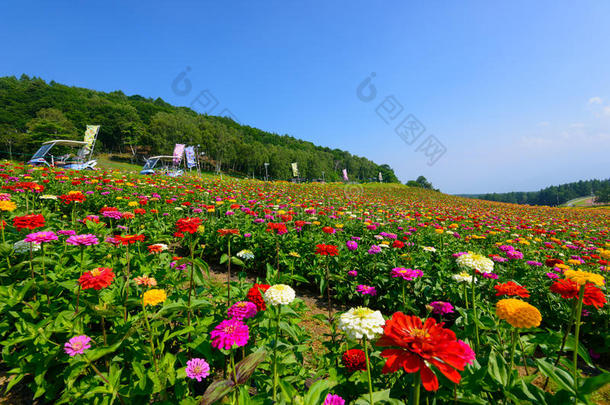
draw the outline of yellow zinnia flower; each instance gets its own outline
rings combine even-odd
[[[14,202],[10,201],[0,201],[0,210],[3,211],[13,211],[16,209],[16,205]]]
[[[162,289],[153,289],[146,291],[143,295],[143,305],[145,306],[150,305],[154,306],[165,301],[167,297],[165,291]]]
[[[500,319],[504,319],[506,321],[512,326],[516,328],[527,328],[536,327],[540,325],[542,317],[538,309],[526,302],[518,299],[501,299],[496,305],[496,314]]]
[[[568,279],[575,281],[577,284],[582,285],[588,282],[592,283],[598,286],[603,286],[605,282],[604,277],[598,274],[593,273],[579,270],[566,270],[563,275]]]

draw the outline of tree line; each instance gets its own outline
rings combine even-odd
[[[470,197],[493,201],[521,204],[555,206],[563,204],[573,199],[588,196],[596,196],[596,201],[605,203],[610,189],[610,179],[601,180],[593,179],[594,180],[579,181],[545,188],[538,191],[530,192],[490,193]]]
[[[209,166],[220,170],[261,177],[265,175],[264,163],[269,163],[267,175],[278,180],[292,178],[290,163],[298,162],[299,176],[311,179],[325,178],[330,181],[341,180],[341,170],[347,169],[350,179],[365,181],[376,181],[380,172],[384,182],[398,182],[393,169],[387,164],[381,165],[343,150],[324,147],[286,135],[280,135],[237,123],[230,118],[200,114],[189,108],[172,106],[160,98],[152,99],[137,95],[127,96],[121,90],[108,93],[63,85],[52,81],[48,83],[39,78],[22,75],[19,79],[13,76],[0,78],[0,142],[6,151],[27,155],[33,153],[43,141],[54,139],[69,139],[82,140],[86,124],[101,125],[96,151],[112,153],[128,153],[140,158],[157,154],[171,154],[175,143],[199,145]]]

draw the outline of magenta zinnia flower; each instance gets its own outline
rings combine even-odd
[[[223,320],[211,333],[212,342],[211,345],[216,348],[228,350],[235,347],[241,347],[246,345],[249,339],[249,330],[248,326],[238,319]]]
[[[196,379],[199,383],[203,379],[209,376],[210,368],[209,364],[203,359],[199,358],[194,358],[188,361],[187,360],[186,375],[192,379]]]
[[[53,241],[58,239],[57,235],[54,232],[50,231],[41,231],[43,232],[39,232],[28,234],[24,240],[25,242],[39,244]]]
[[[399,277],[404,279],[405,280],[410,281],[416,278],[421,277],[423,276],[423,272],[421,270],[417,269],[408,269],[400,267],[396,267],[398,268],[393,268],[391,271],[391,276],[395,278]]]
[[[88,343],[91,341],[91,338],[85,335],[80,335],[72,338],[67,342],[65,343],[64,348],[65,352],[71,356],[74,356],[78,354],[83,354],[85,350],[90,348],[92,346]]]
[[[69,236],[76,235],[76,231],[74,230],[60,230],[59,229],[58,234],[65,236]]]
[[[376,254],[381,252],[381,248],[377,245],[372,245],[370,249],[368,251],[369,254]]]
[[[98,245],[99,241],[96,235],[90,234],[83,234],[81,235],[74,235],[67,238],[66,243],[70,245],[79,246],[83,246]]]
[[[357,249],[358,247],[358,245],[356,241],[348,240],[346,243],[346,248],[347,246],[348,250],[353,251]]]
[[[323,405],[343,405],[345,404],[345,400],[341,397],[338,395],[332,394],[328,394],[325,399]]]
[[[230,307],[227,312],[229,317],[233,319],[241,320],[250,318],[256,315],[257,311],[257,306],[253,303],[249,301],[241,301],[237,302]]]
[[[432,308],[432,312],[436,314],[443,315],[443,314],[454,313],[453,309],[454,309],[453,305],[447,302],[439,301],[434,301],[429,304]]]
[[[376,296],[377,293],[375,287],[373,287],[365,285],[359,285],[356,290],[364,295],[367,295]]]

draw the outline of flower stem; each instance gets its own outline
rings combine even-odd
[[[366,336],[365,338],[364,336],[363,341],[365,356],[367,370],[367,374],[369,393],[369,401],[371,405],[374,405],[373,395],[372,384],[370,366],[370,361],[368,351],[368,344]]]
[[[413,383],[413,388],[411,402],[412,405],[418,405],[420,401],[421,380],[420,373],[418,372],[414,374]]]
[[[274,343],[273,358],[273,401],[275,404],[277,392],[278,379],[277,366],[277,351],[279,336],[280,322],[281,308],[276,306],[275,310],[277,311],[276,324],[276,330]]]
[[[511,341],[510,362],[508,384],[510,387],[512,373],[514,365],[514,355],[517,341],[518,331],[515,327],[511,333]]]
[[[572,306],[570,317],[569,321],[566,326],[566,329],[562,341],[560,348],[558,351],[556,361],[555,359],[554,367],[557,367],[561,358],[561,354],[564,350],[568,335],[569,336],[576,312],[576,308],[578,304],[575,300]],[[549,377],[546,377],[545,382],[542,389],[546,389],[549,381]]]
[[[476,350],[478,350],[480,345],[479,332],[478,320],[477,315],[475,287],[475,281],[476,269],[473,269],[472,272],[471,288],[472,298],[473,315],[475,326],[476,346]]]
[[[574,388],[577,393],[578,390],[578,370],[577,363],[578,359],[579,337],[581,319],[582,311],[583,300],[585,289],[585,284],[580,286],[577,306],[576,310],[575,333],[575,338],[573,356],[573,370]]]

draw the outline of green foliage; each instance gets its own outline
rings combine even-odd
[[[346,151],[322,147],[285,135],[279,135],[236,123],[230,118],[198,114],[189,108],[172,106],[160,99],[145,98],[138,95],[127,96],[120,91],[107,93],[81,88],[67,86],[24,75],[19,79],[12,77],[0,78],[0,140],[8,150],[30,155],[45,140],[56,138],[77,139],[83,135],[86,124],[97,124],[101,125],[96,151],[125,153],[130,152],[140,158],[154,154],[170,154],[175,143],[199,144],[205,155],[206,168],[210,170],[220,169],[229,172],[262,178],[265,174],[264,162],[269,163],[268,174],[271,179],[292,179],[290,163],[298,161],[301,178],[313,179],[340,180],[340,171],[345,168],[353,179],[361,181],[377,181],[379,172],[386,183],[399,182],[391,167],[385,164],[379,165],[365,158],[352,155]]]

